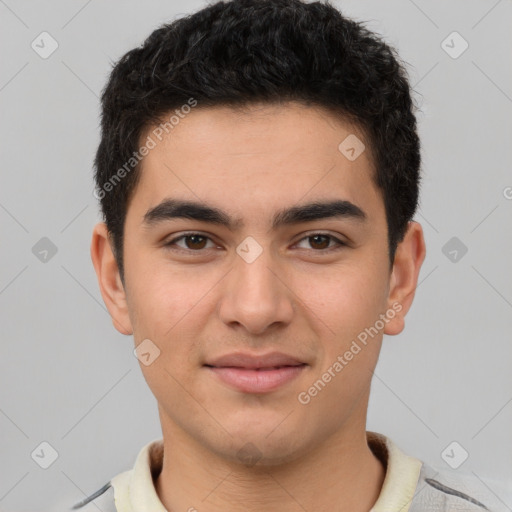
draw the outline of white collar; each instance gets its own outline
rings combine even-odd
[[[111,480],[114,491],[115,504],[118,512],[167,512],[157,494],[154,484],[154,480],[162,468],[163,458],[163,439],[155,439],[144,446],[140,451],[136,459],[133,469],[119,474]],[[388,512],[393,509],[402,512],[408,512],[418,483],[422,462],[405,454],[387,437],[377,433],[367,432],[368,443],[374,454],[387,466],[385,478],[379,497],[370,512]]]

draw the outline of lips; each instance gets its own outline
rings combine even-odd
[[[290,366],[299,366],[305,364],[304,362],[292,356],[277,352],[273,352],[265,355],[260,355],[245,353],[234,353],[221,356],[208,362],[205,366],[218,367],[226,367],[264,370],[265,369],[273,369]]]
[[[217,378],[222,382],[235,390],[245,393],[266,393],[277,389],[299,376],[308,365],[295,357],[280,353],[275,352],[265,355],[254,355],[245,353],[234,353],[219,357],[204,365]]]

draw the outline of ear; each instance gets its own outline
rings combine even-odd
[[[94,228],[92,237],[91,248],[91,257],[96,273],[102,297],[111,316],[114,327],[122,334],[129,335],[133,334],[133,330],[128,310],[125,291],[111,245],[111,241],[105,223],[98,223]]]
[[[412,304],[417,284],[419,273],[426,254],[425,242],[421,225],[417,222],[411,221],[403,240],[398,244],[394,260],[393,267],[390,279],[390,285],[388,297],[388,309],[396,312],[396,315],[386,325],[384,333],[390,335],[395,335],[400,333],[404,329],[405,323],[405,316]]]

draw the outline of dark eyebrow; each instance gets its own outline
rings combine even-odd
[[[217,208],[209,206],[199,202],[167,198],[156,206],[148,210],[144,216],[143,225],[149,227],[163,221],[179,218],[184,218],[223,226],[232,231],[244,226],[243,220],[239,218],[232,218],[225,212]],[[332,218],[344,218],[352,220],[363,221],[367,219],[366,213],[359,207],[347,200],[333,200],[324,202],[318,201],[283,209],[277,212],[272,221],[272,229],[276,229],[281,226]]]
[[[344,218],[353,220],[364,221],[367,219],[366,213],[359,207],[347,200],[334,200],[322,202],[318,201],[281,210],[275,215],[272,224],[272,229],[276,229],[280,226],[333,218]]]

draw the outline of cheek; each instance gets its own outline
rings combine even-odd
[[[201,328],[201,318],[208,317],[201,299],[211,287],[197,279],[191,280],[180,274],[154,266],[150,272],[145,272],[143,279],[132,280],[132,295],[136,298],[130,308],[137,320],[134,324],[134,338],[137,345],[147,338],[157,346],[158,357],[148,366],[140,362],[140,368],[149,387],[159,402],[171,404],[176,413],[186,407],[190,398],[184,390],[190,388],[190,379],[195,374],[197,362],[198,341],[200,337],[196,334]]]
[[[190,316],[196,316],[201,308],[201,300],[212,286],[209,278],[202,279],[200,270],[192,268],[177,270],[162,258],[152,260],[141,255],[139,257],[133,256],[131,261],[126,265],[128,287],[130,291],[130,316],[133,316],[134,334],[137,340],[147,338],[154,339],[160,345],[169,344],[183,325],[190,324]]]
[[[374,369],[377,363],[382,341],[382,333],[371,330],[385,307],[385,284],[378,274],[353,268],[337,273],[332,273],[330,279],[324,281],[318,280],[315,289],[309,292],[306,304],[315,314],[309,317],[321,319],[316,323],[320,326],[319,337],[323,352],[318,365],[314,370],[302,395],[303,399],[310,399],[311,417],[324,417],[327,409],[333,422],[338,424],[346,419],[349,412],[360,404],[361,397],[368,391]],[[333,425],[328,422],[321,428],[329,428]]]
[[[302,276],[296,285],[300,290],[299,296],[306,307],[313,312],[320,323],[324,325],[325,331],[330,337],[336,340],[338,345],[358,335],[361,330],[374,324],[386,303],[386,283],[381,274],[373,270],[372,266],[365,264],[358,266],[332,267],[327,271],[313,275],[309,274]]]

